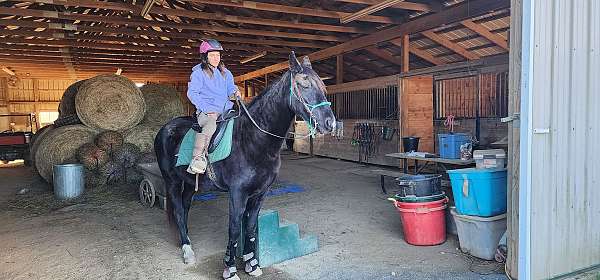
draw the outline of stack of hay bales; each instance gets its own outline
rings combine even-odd
[[[91,187],[118,182],[139,182],[141,175],[135,168],[138,162],[151,162],[156,160],[154,149],[154,139],[161,127],[173,118],[185,115],[185,110],[176,90],[167,86],[151,84],[139,88],[131,81],[123,76],[113,75],[102,75],[77,82],[67,89],[59,106],[59,119],[55,125],[41,130],[32,145],[32,153],[36,170],[47,182],[52,183],[52,165],[76,162],[82,163],[86,169],[86,184]]]

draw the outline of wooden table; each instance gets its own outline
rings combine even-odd
[[[384,156],[403,160],[403,172],[408,174],[408,160],[414,160],[415,164],[415,174],[419,174],[421,170],[430,163],[434,163],[438,168],[440,167],[444,169],[444,171],[448,170],[445,165],[466,166],[473,165],[476,161],[472,160],[448,159],[436,157],[420,157],[408,155],[407,153],[391,153]],[[425,164],[419,168],[418,161],[424,161]]]

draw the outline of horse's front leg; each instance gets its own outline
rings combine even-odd
[[[188,230],[189,225],[188,221],[189,211],[192,203],[192,199],[195,192],[193,187],[195,186],[185,185],[182,195],[182,200],[184,215],[185,234],[188,242],[188,246],[182,246],[184,262],[187,264],[194,264],[196,260],[194,251],[192,249],[191,245],[191,241],[189,237],[189,228]]]
[[[223,278],[229,280],[239,280],[239,278],[235,264],[235,258],[241,230],[241,222],[242,216],[245,210],[247,199],[247,194],[241,193],[238,189],[230,188],[229,211],[229,238],[225,256],[224,259],[225,268],[223,274]]]
[[[256,246],[257,228],[259,212],[262,206],[263,201],[266,196],[266,192],[249,198],[244,215],[245,223],[246,226],[245,231],[243,257],[245,264],[245,272],[252,276],[256,277],[262,275],[262,271],[258,263],[256,252]]]

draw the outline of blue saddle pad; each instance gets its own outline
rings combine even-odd
[[[208,158],[211,163],[217,162],[226,158],[230,155],[231,151],[233,130],[234,124],[234,119],[228,119],[224,134],[217,146],[213,151],[208,154]],[[180,145],[177,156],[177,161],[176,166],[189,165],[191,161],[193,153],[194,142],[196,133],[191,127],[184,137]]]

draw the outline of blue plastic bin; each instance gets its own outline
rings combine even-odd
[[[438,134],[438,139],[439,153],[441,158],[454,159],[460,159],[460,146],[471,141],[471,137],[469,134],[461,133],[454,133],[452,134]]]
[[[490,217],[506,213],[507,205],[507,174],[506,169],[484,169],[469,168],[465,169],[448,170],[457,212],[462,215],[470,215],[484,217]]]

